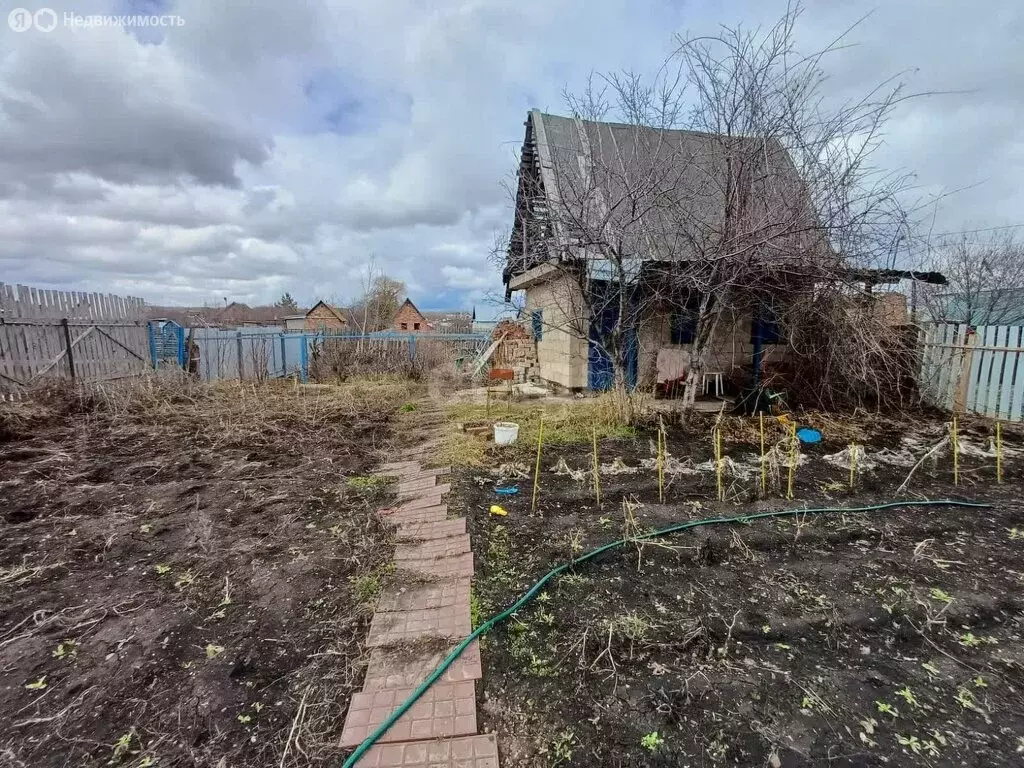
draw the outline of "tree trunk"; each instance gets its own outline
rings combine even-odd
[[[712,296],[708,294],[703,297],[699,306],[690,363],[682,405],[683,410],[693,408],[697,390],[701,385],[704,373],[707,367],[707,359],[721,314],[721,308],[726,305],[726,296],[722,294],[712,306]]]

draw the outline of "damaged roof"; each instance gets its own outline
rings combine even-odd
[[[561,250],[588,247],[584,240],[601,231],[627,254],[646,259],[679,259],[722,234],[728,186],[737,179],[747,179],[750,193],[743,206],[751,228],[761,231],[777,222],[790,226],[802,217],[815,215],[808,195],[789,154],[777,140],[730,136],[684,130],[669,130],[617,123],[596,122],[532,111],[528,115],[522,158],[513,237],[509,252],[510,261],[523,260],[525,269],[547,258],[546,251],[553,244]],[[540,231],[523,217],[546,218],[546,230]]]

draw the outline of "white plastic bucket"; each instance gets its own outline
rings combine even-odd
[[[507,445],[515,443],[518,437],[519,425],[515,423],[507,422],[498,422],[494,424],[494,442],[498,445]]]

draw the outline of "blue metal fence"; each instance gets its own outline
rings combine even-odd
[[[311,357],[314,348],[330,342],[360,344],[369,349],[387,347],[390,351],[407,353],[411,361],[417,358],[417,344],[426,341],[442,343],[453,356],[478,354],[490,341],[489,335],[478,333],[424,333],[406,334],[388,331],[365,334],[351,333],[295,333],[282,331],[278,326],[248,327],[231,330],[201,327],[188,330],[179,328],[180,334],[174,337],[179,353],[174,357],[166,353],[172,344],[163,328],[150,324],[151,348],[155,367],[173,364],[183,368],[187,363],[186,337],[194,343],[194,356],[198,356],[196,374],[204,380],[281,378],[293,375],[304,381],[309,380]]]

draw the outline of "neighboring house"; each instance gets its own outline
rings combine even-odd
[[[426,311],[422,313],[434,332],[441,333],[469,333],[472,329],[473,318],[471,313],[459,310],[438,310],[434,311]]]
[[[287,315],[282,318],[283,325],[286,332],[301,332],[305,330],[306,326],[306,314],[297,314],[295,315]]]
[[[433,327],[426,318],[407,297],[396,313],[392,326],[393,330],[399,332],[421,332],[432,331]]]
[[[343,331],[347,326],[347,322],[340,310],[323,301],[319,301],[306,313],[304,326],[306,331],[323,332],[332,332]]]
[[[928,309],[937,317],[931,318],[938,321],[965,323],[975,326],[1013,326],[1024,325],[1024,289],[1015,287],[980,290],[968,293],[947,293],[938,295],[929,304]]]

